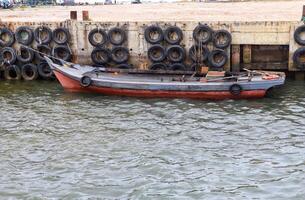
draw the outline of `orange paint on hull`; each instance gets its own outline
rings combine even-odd
[[[164,98],[182,98],[205,99],[217,100],[228,99],[241,99],[260,98],[264,97],[266,92],[265,90],[256,90],[242,91],[240,95],[236,96],[232,95],[229,91],[209,91],[205,92],[183,91],[173,91],[151,90],[142,90],[120,89],[116,88],[102,87],[90,86],[85,88],[81,86],[79,82],[57,71],[53,71],[61,84],[66,90],[74,92],[88,92],[99,93],[107,95],[131,96],[136,97]]]

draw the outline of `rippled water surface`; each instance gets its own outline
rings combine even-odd
[[[0,199],[14,198],[25,199],[53,198],[58,199],[84,199],[100,197],[104,199],[259,199],[305,199],[305,86],[304,82],[291,81],[283,88],[277,91],[275,97],[258,100],[248,100],[204,101],[181,99],[142,99],[71,93],[64,92],[57,82],[7,82],[1,81],[0,89]]]

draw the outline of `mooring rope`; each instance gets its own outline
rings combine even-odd
[[[62,63],[67,63],[65,64],[73,65],[74,63],[69,62],[59,58],[46,54],[30,47],[22,45],[24,47],[33,51],[41,54],[47,57],[52,58],[58,60]]]

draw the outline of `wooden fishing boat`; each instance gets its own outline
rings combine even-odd
[[[154,73],[135,70],[110,70],[106,68],[100,68],[89,66],[84,66],[69,63],[57,64],[50,59],[46,57],[46,59],[63,88],[70,91],[81,92],[90,92],[99,93],[107,95],[115,95],[160,98],[158,97],[173,98],[187,98],[210,99],[236,99],[259,98],[264,97],[267,91],[277,86],[283,85],[285,80],[285,74],[281,72],[249,71],[239,75],[233,75],[216,78],[210,77],[206,75],[195,76],[189,73],[181,72],[172,72],[162,73],[154,72]]]

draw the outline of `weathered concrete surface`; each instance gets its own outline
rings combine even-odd
[[[222,3],[218,2],[214,3],[161,3],[122,5],[110,5],[88,6],[57,6],[47,7],[25,8],[19,8],[12,10],[0,10],[0,18],[4,21],[56,21],[69,19],[71,10],[77,10],[80,16],[82,10],[89,10],[91,20],[108,22],[119,21],[137,22],[138,21],[242,21],[246,22],[261,21],[297,21],[301,19],[302,9],[304,1],[293,0],[291,1],[275,1],[233,2]]]
[[[175,25],[179,27],[183,30],[184,36],[182,44],[187,51],[194,42],[192,37],[192,33],[195,27],[200,23],[209,24],[214,30],[225,29],[232,33],[232,45],[239,45],[244,57],[240,59],[251,64],[251,45],[289,45],[289,58],[286,68],[292,71],[297,71],[292,61],[292,56],[295,50],[299,47],[295,42],[293,38],[294,30],[303,23],[300,22],[304,1],[273,1],[271,2],[249,2],[227,3],[179,3],[128,5],[83,6],[62,7],[62,6],[49,7],[27,8],[23,10],[20,8],[12,11],[8,10],[0,10],[0,25],[8,26],[14,31],[18,26],[25,25],[30,26],[34,28],[40,25],[46,25],[53,28],[63,26],[68,27],[72,35],[71,44],[71,48],[75,56],[74,61],[81,63],[87,64],[91,63],[90,55],[93,48],[90,44],[87,38],[90,30],[98,27],[107,31],[113,27],[120,27],[125,29],[128,35],[128,41],[123,45],[130,49],[131,58],[130,62],[135,65],[146,63],[144,66],[151,64],[147,60],[147,52],[149,45],[144,38],[144,30],[148,25],[157,24],[164,29],[170,25]],[[69,20],[71,10],[78,10],[78,20]],[[88,9],[90,21],[82,21],[82,11]],[[230,59],[225,68],[230,70]],[[230,54],[230,48],[226,51]],[[209,44],[210,49],[214,48]],[[111,44],[107,47],[111,48]],[[187,63],[191,63],[188,59]]]

